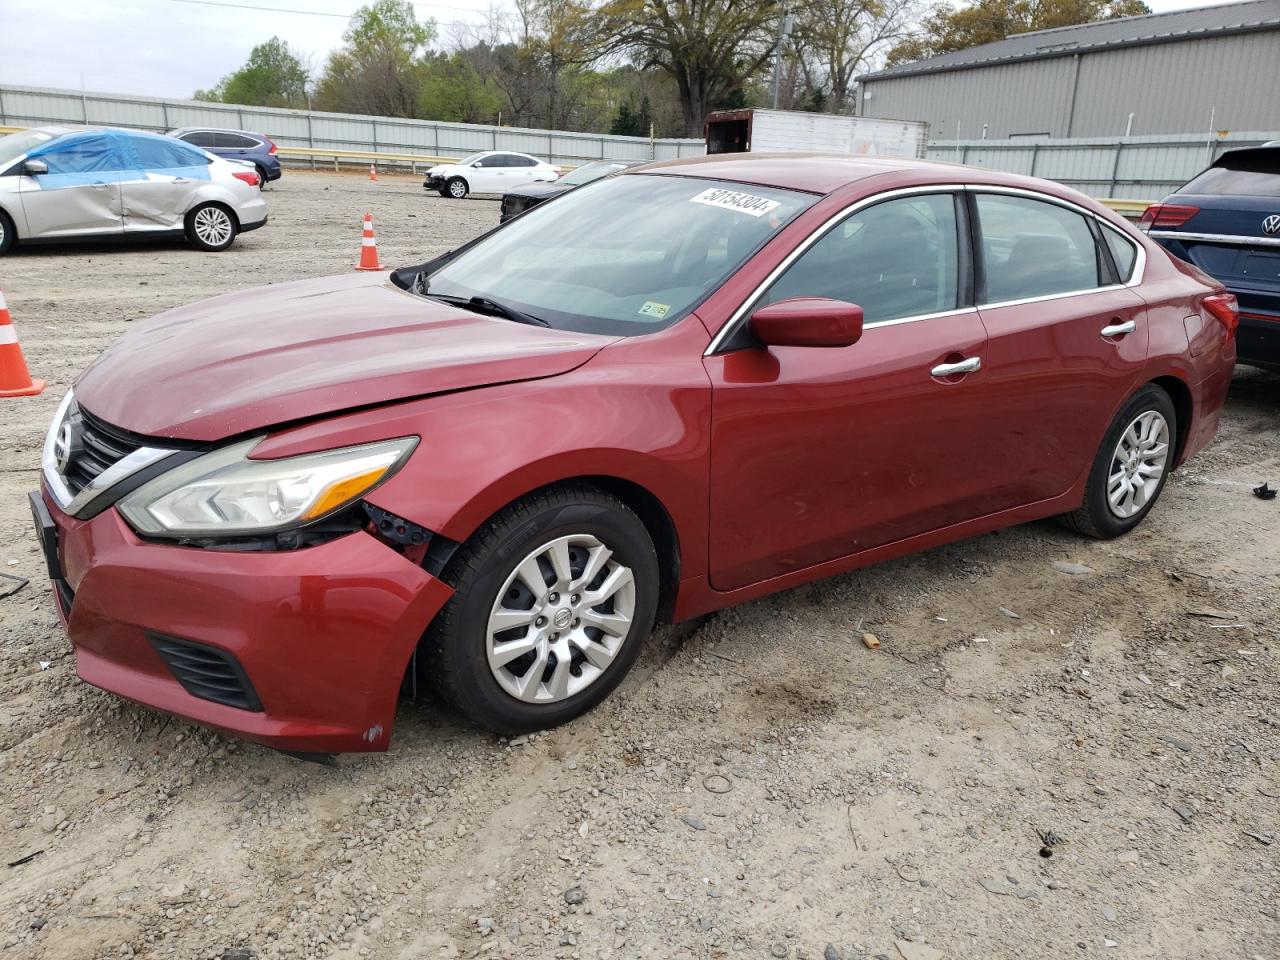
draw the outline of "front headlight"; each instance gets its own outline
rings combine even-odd
[[[118,508],[138,533],[161,537],[221,537],[275,533],[313,522],[343,508],[391,476],[417,445],[416,436],[273,460],[250,460],[247,455],[261,441],[259,437],[223,448],[183,464],[149,482],[118,502]]]

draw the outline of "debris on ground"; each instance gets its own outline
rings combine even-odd
[[[1091,574],[1095,572],[1093,568],[1078,563],[1062,561],[1053,561],[1053,568],[1059,572],[1066,574],[1080,576]]]
[[[869,633],[863,633],[861,637],[862,643],[868,649],[877,649],[881,646],[881,642],[875,634]]]
[[[1260,486],[1252,489],[1253,494],[1258,498],[1265,501],[1275,499],[1277,495],[1277,490],[1270,487],[1269,483],[1265,482]]]

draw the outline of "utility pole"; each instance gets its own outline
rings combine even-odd
[[[795,17],[783,7],[781,13],[778,35],[775,48],[774,57],[772,103],[773,109],[778,109],[779,105],[780,82],[783,50],[795,22]]]

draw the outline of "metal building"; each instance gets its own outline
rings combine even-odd
[[[890,68],[859,77],[858,112],[869,117],[928,121],[930,139],[1054,138],[1280,130],[1280,0],[1248,1],[1013,35],[1001,41]]]

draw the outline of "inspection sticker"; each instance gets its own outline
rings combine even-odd
[[[731,210],[755,217],[759,217],[772,211],[780,206],[780,202],[747,193],[720,188],[711,188],[690,199],[693,202]]]
[[[638,311],[640,314],[660,319],[664,318],[670,312],[670,305],[652,301],[646,301]]]

